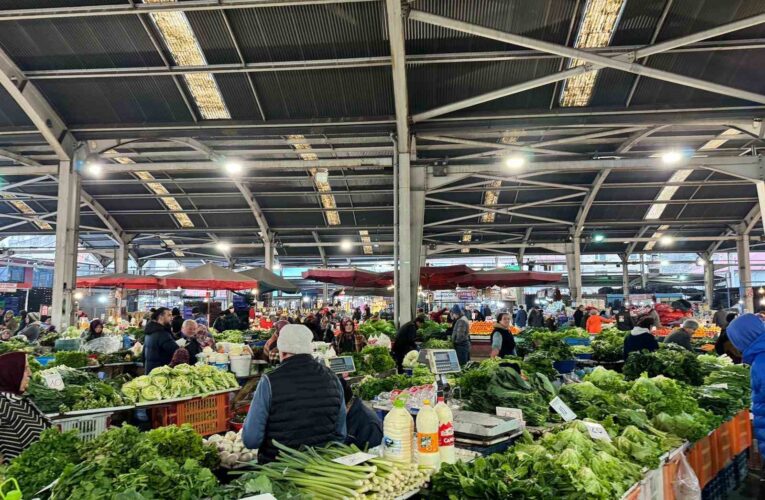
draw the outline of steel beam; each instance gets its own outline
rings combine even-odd
[[[653,45],[633,52],[626,56],[606,57],[581,50],[523,36],[500,31],[413,9],[409,15],[409,19],[507,43],[584,61],[586,64],[503,89],[432,110],[413,116],[413,122],[422,121],[491,100],[563,80],[579,74],[604,68],[612,68],[694,88],[759,103],[765,103],[765,96],[750,92],[636,64],[634,60],[691,43],[760,24],[765,22],[765,14],[749,18],[684,37]]]
[[[74,302],[73,293],[76,287],[76,277],[78,254],[78,242],[80,195],[81,191],[79,184],[80,177],[70,161],[62,161],[60,165],[58,194],[59,198],[57,216],[55,253],[56,257],[56,271],[54,275],[54,281],[52,303],[52,323],[61,331],[73,324]]]
[[[667,125],[659,125],[661,126],[652,127],[647,130],[640,130],[636,132],[621,144],[616,150],[616,154],[619,155],[629,152],[630,150],[642,140],[648,137],[652,134],[662,129],[667,127]]]
[[[610,169],[606,169],[599,172],[596,177],[589,192],[581,205],[575,220],[575,223],[573,233],[574,237],[580,238],[583,231],[585,222],[588,214],[597,196],[600,189],[611,171]]]
[[[565,252],[569,293],[574,306],[579,306],[582,302],[582,286],[581,263],[580,249],[581,245],[580,239],[576,237],[570,242],[565,244]]]
[[[322,168],[333,169],[371,167],[382,168],[392,166],[391,158],[367,158],[349,159],[342,158],[338,159],[302,160],[280,160],[240,161],[244,169],[297,169]],[[163,162],[123,164],[111,164],[104,167],[105,173],[130,173],[138,171],[157,172],[208,172],[222,169],[220,163],[213,161],[194,161],[192,162]]]
[[[508,144],[495,143],[458,138],[454,137],[440,136],[424,134],[417,134],[417,138],[425,140],[480,147],[486,147],[501,151],[517,151],[533,153],[541,153],[553,155],[562,155],[567,156],[574,155],[578,155],[578,153],[545,149],[540,147],[532,146],[520,146]]]
[[[741,301],[743,301],[743,312],[754,312],[754,300],[752,286],[752,280],[750,260],[750,238],[748,234],[739,234],[736,238],[736,244],[738,265],[739,281],[739,296]]]

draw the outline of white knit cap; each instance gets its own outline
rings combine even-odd
[[[277,342],[277,348],[281,353],[298,354],[308,354],[312,353],[312,346],[313,334],[306,326],[298,324],[287,324],[280,330]]]

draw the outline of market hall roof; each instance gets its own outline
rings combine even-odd
[[[264,230],[273,235],[280,261],[360,264],[392,255],[394,186],[392,160],[395,108],[385,1],[374,0],[133,2],[0,0],[0,66],[4,75],[23,76],[3,83],[36,88],[75,140],[84,141],[106,161],[102,178],[85,177],[81,225],[83,244],[108,253],[116,234],[125,233],[137,258],[234,258],[257,265],[262,257]],[[576,67],[573,59],[413,19],[420,12],[610,57],[764,14],[762,2],[597,1],[421,1],[413,2],[405,22],[407,90],[415,144],[415,168],[426,168],[433,174],[465,171],[462,177],[427,194],[424,237],[432,255],[494,254],[549,251],[579,230],[585,252],[642,251],[658,231],[677,235],[673,250],[703,252],[715,245],[726,249],[738,223],[751,227],[754,238],[760,236],[755,183],[725,170],[726,161],[751,161],[761,143],[762,92],[765,27],[761,22],[637,60],[646,67],[742,91],[720,93],[609,68],[598,69],[584,106],[566,106],[562,99],[572,80],[558,81],[428,118],[434,109]],[[22,171],[4,170],[0,234],[49,233],[55,220],[57,154],[29,117],[29,102],[0,88],[0,167],[26,165]],[[609,39],[594,48],[580,37],[589,11],[619,7]],[[671,147],[696,152],[691,164],[662,167],[656,156]],[[530,153],[527,170],[509,172],[496,152]],[[245,171],[235,182],[221,168],[222,158],[238,158]],[[188,54],[173,43],[173,36],[196,41]],[[226,255],[216,249],[222,239],[232,246]],[[597,245],[589,238],[598,231],[608,238]],[[353,240],[352,251],[340,250],[343,239]]]

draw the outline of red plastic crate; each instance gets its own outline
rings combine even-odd
[[[200,434],[204,436],[227,431],[230,414],[229,402],[230,398],[230,393],[225,393],[201,398],[197,398],[187,401],[181,402],[177,404],[177,415],[178,425],[189,424]]]
[[[749,410],[742,410],[731,421],[732,427],[731,432],[732,448],[732,452],[734,456],[739,454],[752,446],[752,430]]]
[[[733,424],[733,419],[725,422],[714,431],[714,444],[715,462],[717,470],[716,473],[723,469],[730,461],[735,456],[733,440],[734,435]]]
[[[688,460],[690,465],[696,474],[702,489],[718,472],[714,448],[714,432],[708,436],[696,442],[688,451]]]

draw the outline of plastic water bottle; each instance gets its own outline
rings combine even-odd
[[[453,415],[451,409],[445,403],[443,396],[439,396],[437,405],[434,408],[439,420],[438,436],[439,438],[439,452],[441,463],[453,464],[456,462],[455,449],[455,440],[453,422]]]
[[[417,431],[416,436],[417,459],[419,465],[436,468],[440,467],[439,441],[439,418],[429,400],[424,400],[422,406],[417,415],[416,422]]]
[[[405,407],[404,398],[397,398],[393,403],[393,408],[386,416],[383,423],[383,455],[385,459],[401,463],[408,464],[412,463],[412,439],[414,427],[414,423],[412,417]]]

